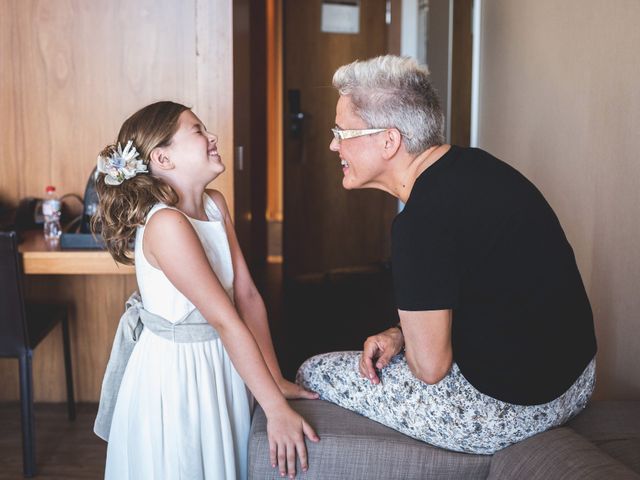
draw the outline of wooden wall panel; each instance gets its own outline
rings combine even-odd
[[[211,131],[219,135],[220,150],[228,169],[213,185],[222,191],[233,209],[233,91],[231,0],[92,0],[3,0],[0,21],[0,144],[4,147],[0,165],[0,199],[15,203],[24,196],[42,196],[46,184],[56,185],[58,192],[83,194],[87,178],[102,147],[114,140],[123,121],[136,110],[153,101],[169,99],[190,105]],[[67,277],[43,276],[28,278],[27,292],[36,299],[45,297],[68,300],[77,307],[71,326],[77,399],[81,401],[96,400],[115,328],[126,299],[135,286],[135,277],[87,276]],[[36,351],[34,367],[36,400],[64,400],[64,381],[59,331],[55,331]],[[0,400],[18,399],[17,361],[2,359],[0,363]]]

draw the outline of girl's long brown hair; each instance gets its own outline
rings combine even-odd
[[[99,199],[99,207],[91,225],[94,232],[100,231],[110,253],[117,262],[132,265],[134,262],[129,249],[136,232],[137,227],[144,224],[147,214],[154,204],[159,202],[172,206],[178,203],[178,196],[174,189],[151,173],[142,173],[115,186],[105,184],[104,179],[105,174],[100,173],[96,179],[96,189]],[[105,147],[99,155],[106,157],[111,155],[119,142],[124,147],[131,140],[143,162],[148,166],[152,150],[158,147],[168,146],[177,130],[179,115],[189,107],[169,101],[163,101],[146,106],[129,117],[121,127],[116,143]]]

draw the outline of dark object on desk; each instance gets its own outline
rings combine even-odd
[[[99,233],[95,235],[91,232],[91,220],[98,208],[98,198],[95,186],[95,182],[96,168],[94,168],[87,181],[84,195],[82,216],[80,220],[79,230],[78,234],[71,231],[68,233],[63,233],[61,238],[60,245],[62,249],[106,249],[104,241]]]
[[[43,229],[44,219],[42,209],[43,199],[35,197],[26,197],[21,199],[15,212],[15,217],[14,226],[19,235],[23,232],[29,230]],[[79,195],[71,193],[60,196],[62,214],[60,220],[65,231],[72,231],[78,228],[82,216],[72,217],[77,214],[77,207],[73,209],[73,206],[68,204],[68,200],[72,198],[82,204],[83,200]]]
[[[90,224],[91,220],[97,211],[99,202],[97,193],[95,187],[95,181],[97,170],[97,168],[94,168],[89,176],[85,190],[84,197],[84,206],[82,220],[80,228],[80,233],[91,233]]]
[[[105,249],[106,247],[103,239],[100,234],[94,235],[91,233],[63,233],[60,240],[60,247],[63,249]]]
[[[104,250],[106,247],[102,237],[98,232],[95,236],[91,231],[91,218],[95,215],[98,208],[98,195],[96,191],[95,181],[96,171],[95,167],[91,172],[87,181],[87,185],[84,191],[84,207],[82,213],[82,217],[78,233],[63,233],[60,239],[60,248],[71,250]]]
[[[0,231],[7,231],[15,229],[15,214],[16,210],[15,209],[7,209],[0,211]]]
[[[64,222],[64,232],[71,234],[91,234],[91,220],[96,213],[98,208],[98,197],[95,188],[95,175],[97,170],[95,167],[89,176],[85,189],[84,197],[74,194],[66,194],[60,198],[63,199],[70,197],[76,198],[82,205],[82,213],[75,212],[75,217]],[[95,242],[88,237],[70,237],[67,241],[67,245],[61,248],[104,248],[102,241]]]
[[[70,420],[75,420],[75,406],[72,375],[68,320],[68,306],[63,304],[42,304],[26,303],[23,298],[22,285],[22,270],[17,245],[16,232],[0,232],[0,357],[18,358],[19,362],[20,380],[21,414],[23,446],[23,467],[25,476],[32,476],[36,474],[35,453],[33,399],[32,361],[33,351],[40,342],[51,332],[58,323],[62,323],[62,330],[67,396],[68,416]]]
[[[15,222],[16,229],[21,232],[21,231],[30,230],[43,227],[44,219],[42,212],[42,198],[27,197],[20,200],[16,213]]]

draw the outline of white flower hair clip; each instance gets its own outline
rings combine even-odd
[[[105,184],[115,186],[120,185],[123,181],[134,177],[139,173],[148,173],[147,167],[139,157],[136,149],[133,145],[133,141],[130,139],[123,150],[119,142],[116,149],[109,157],[98,156],[97,161],[97,170],[105,175]]]

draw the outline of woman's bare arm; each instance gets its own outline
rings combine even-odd
[[[451,368],[453,359],[451,339],[452,310],[418,311],[399,311],[405,345],[405,353],[408,364],[413,374],[422,381],[429,384],[436,384],[445,377]]]

